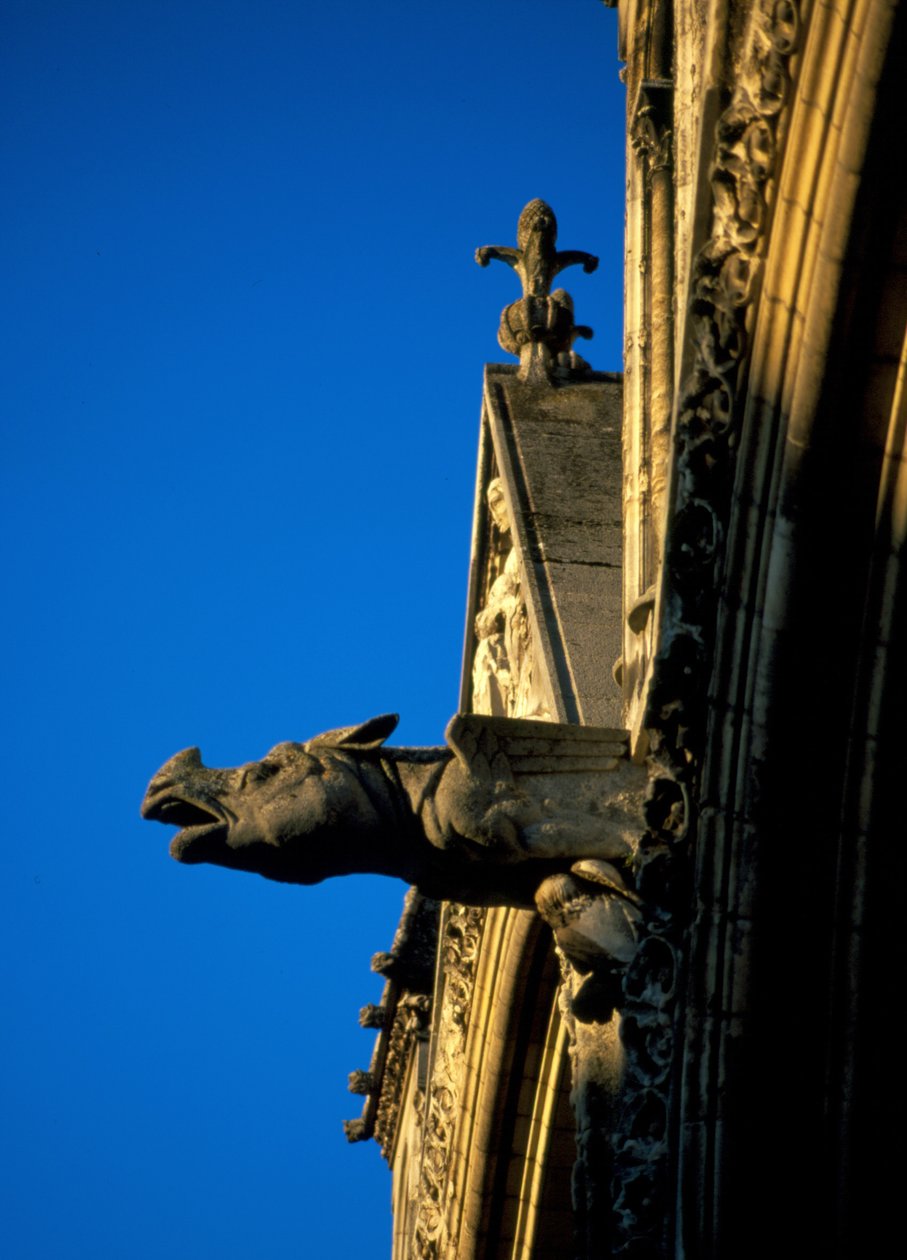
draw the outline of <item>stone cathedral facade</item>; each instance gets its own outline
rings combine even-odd
[[[907,248],[904,7],[878,0],[619,1],[620,45],[628,101],[624,377],[590,373],[538,384],[503,365],[485,369],[461,710],[624,729],[651,782],[635,872],[645,914],[611,1019],[574,1006],[580,978],[536,913],[410,897],[392,952],[375,960],[387,979],[371,1073],[351,1086],[368,1092],[352,1136],[376,1138],[393,1169],[394,1259],[593,1257],[865,1256],[897,1236],[898,1190],[905,1174],[903,1092],[893,1083],[907,885],[900,784],[907,771],[907,589],[905,585]]]
[[[476,260],[512,266],[522,291],[502,314],[500,344],[520,362],[485,368],[460,708],[444,749],[385,749],[386,718],[273,750],[252,773],[210,771],[180,754],[152,780],[146,816],[183,825],[173,853],[303,882],[364,868],[403,875],[413,883],[392,947],[372,964],[386,978],[382,1002],[361,1015],[377,1034],[371,1065],[349,1079],[364,1103],[347,1136],[379,1143],[393,1174],[394,1260],[593,1260],[746,1260],[771,1254],[846,1260],[898,1249],[907,1120],[897,1067],[907,894],[907,853],[900,788],[907,775],[907,164],[904,141],[907,12],[891,0],[618,0],[628,110],[624,373],[592,372],[576,352],[585,330],[555,276],[596,259],[558,246],[551,208],[534,201],[521,215],[515,246],[483,246]],[[350,801],[342,852],[333,865],[300,845],[333,825]],[[315,801],[302,823],[285,808],[287,782]],[[240,837],[229,832],[254,791],[265,804]],[[582,311],[582,277],[570,286]]]

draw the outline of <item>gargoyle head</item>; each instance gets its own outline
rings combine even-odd
[[[361,867],[362,839],[373,839],[382,822],[379,813],[381,778],[375,771],[377,789],[367,793],[363,781],[369,776],[360,763],[353,768],[349,754],[367,754],[377,749],[398,723],[395,715],[383,715],[359,726],[329,732],[305,743],[279,743],[262,760],[226,770],[204,767],[198,748],[183,750],[168,761],[151,780],[141,809],[144,818],[178,825],[181,829],[170,844],[171,856],[184,863],[206,862],[258,873],[279,881],[309,884]]]

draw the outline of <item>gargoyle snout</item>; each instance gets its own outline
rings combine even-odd
[[[178,785],[185,786],[194,774],[204,770],[199,748],[193,747],[181,751],[168,760],[156,773],[149,784],[141,809],[142,817],[149,818],[153,806],[165,791]]]

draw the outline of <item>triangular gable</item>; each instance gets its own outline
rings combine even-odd
[[[621,377],[597,372],[575,383],[543,387],[520,382],[510,366],[490,365],[486,368],[461,697],[461,711],[481,711],[601,726],[621,726],[621,695],[611,671],[620,651],[621,601]]]

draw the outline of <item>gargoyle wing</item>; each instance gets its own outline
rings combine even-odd
[[[628,759],[628,733],[624,730],[567,725],[527,719],[458,714],[447,725],[446,740],[453,753],[473,775],[498,781],[506,781],[524,774],[595,771],[614,769],[619,761]]]

